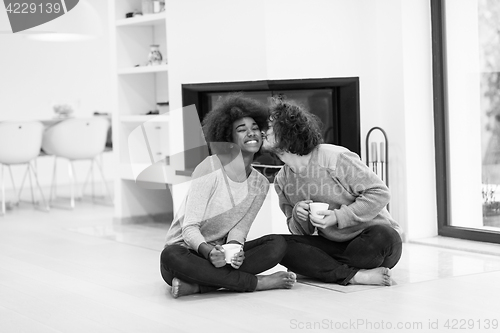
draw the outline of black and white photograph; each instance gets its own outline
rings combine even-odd
[[[9,333],[388,332],[500,332],[500,101],[500,0],[4,0],[0,7],[0,333]]]

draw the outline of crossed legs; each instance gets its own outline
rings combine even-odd
[[[273,279],[262,277],[256,275],[273,267],[278,264],[285,254],[287,244],[281,235],[268,235],[244,244],[245,260],[239,269],[235,269],[228,265],[217,268],[195,251],[179,245],[167,246],[162,252],[160,260],[160,269],[163,279],[171,286],[174,297],[197,292],[204,293],[222,288],[242,292],[277,288],[281,287],[286,288],[295,282],[294,275],[286,272],[281,272],[277,275],[273,275]]]
[[[395,266],[399,260],[402,252],[402,242],[400,236],[392,227],[384,225],[375,225],[367,228],[352,240],[345,242],[337,242],[331,241],[321,236],[283,235],[287,243],[287,252],[280,263],[291,271],[326,282],[345,285],[349,283],[358,284],[390,285],[390,268]]]

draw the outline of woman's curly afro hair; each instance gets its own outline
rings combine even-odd
[[[274,148],[277,152],[283,151],[299,155],[308,155],[311,151],[324,141],[321,133],[322,127],[321,120],[316,116],[295,102],[287,100],[275,99],[270,109],[270,119],[273,125],[273,130],[276,144]]]
[[[249,117],[253,118],[261,130],[267,129],[267,122],[269,115],[268,107],[253,99],[244,96],[240,93],[233,93],[219,99],[214,107],[204,118],[202,124],[203,131],[207,142],[233,142],[232,135],[233,123],[238,120],[245,117]]]

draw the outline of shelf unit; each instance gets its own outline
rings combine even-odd
[[[129,18],[119,18],[115,17],[115,24],[117,27],[124,26],[145,26],[160,25],[160,26],[165,24],[166,14],[163,10],[163,12]],[[138,3],[139,7],[142,4]],[[120,15],[122,13],[116,13]]]
[[[115,217],[121,219],[136,219],[144,220],[145,216],[160,216],[170,217],[173,209],[171,195],[163,178],[158,176],[166,173],[169,166],[169,144],[170,127],[168,114],[158,115],[149,115],[151,111],[158,109],[157,103],[169,102],[169,80],[167,60],[167,17],[165,12],[126,18],[126,13],[141,11],[141,0],[111,0],[109,3],[112,76],[114,101],[113,124],[113,139],[115,158],[119,167],[116,173],[115,190]],[[162,65],[147,65],[149,51],[152,44],[158,45],[163,58]]]
[[[159,123],[168,123],[170,118],[168,114],[164,114],[160,116],[158,115],[130,115],[120,116],[120,122],[123,123],[141,123],[146,121],[150,122],[151,121]]]
[[[118,69],[117,72],[119,75],[136,74],[157,73],[168,72],[168,67],[165,63],[161,65],[153,66],[142,66],[127,68],[128,67]]]

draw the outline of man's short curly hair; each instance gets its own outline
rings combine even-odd
[[[315,115],[311,113],[304,107],[293,101],[287,100],[275,99],[270,109],[270,119],[272,123],[276,146],[274,148],[276,152],[287,152],[299,155],[306,155],[313,151],[313,149],[323,142],[322,131],[322,124],[320,119]]]
[[[204,118],[202,124],[203,131],[207,142],[232,142],[232,126],[234,122],[245,117],[249,117],[253,118],[261,130],[267,129],[267,122],[269,115],[269,110],[267,106],[255,100],[244,96],[240,93],[233,93],[219,99],[214,107]]]

